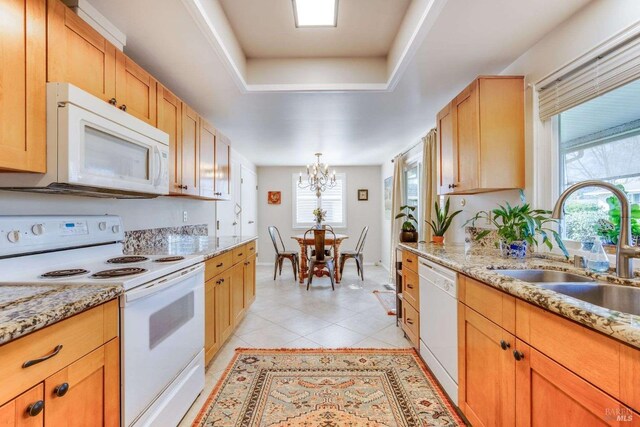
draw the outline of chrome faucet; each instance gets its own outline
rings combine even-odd
[[[566,189],[560,196],[557,201],[553,210],[552,218],[560,219],[564,216],[563,207],[567,198],[577,190],[587,187],[598,187],[606,189],[612,192],[620,202],[620,233],[617,244],[616,255],[616,271],[618,276],[622,278],[629,278],[633,277],[633,267],[632,258],[640,258],[640,247],[635,247],[631,245],[631,212],[629,202],[625,193],[617,187],[609,183],[598,180],[587,180],[575,184]]]

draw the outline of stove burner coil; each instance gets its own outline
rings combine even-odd
[[[148,260],[148,258],[143,256],[124,256],[120,257],[112,258],[108,260],[107,259],[107,263],[114,264],[119,264],[136,263],[146,261]]]
[[[168,257],[159,258],[153,261],[155,262],[162,263],[166,263],[180,261],[185,259],[185,257],[183,256],[170,256]]]
[[[66,269],[64,270],[58,270],[45,273],[40,276],[43,278],[60,278],[76,276],[86,274],[90,271],[83,269]]]
[[[91,275],[92,278],[105,279],[110,278],[114,278],[128,276],[143,273],[148,270],[141,268],[131,267],[129,268],[120,268],[101,271]]]

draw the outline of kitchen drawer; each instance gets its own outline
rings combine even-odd
[[[408,304],[402,304],[402,328],[405,333],[409,338],[415,348],[419,348],[419,312],[415,308]]]
[[[418,259],[417,255],[406,250],[402,250],[402,270],[408,269],[412,271],[417,273],[418,269]]]
[[[246,260],[248,253],[247,246],[246,244],[233,249],[232,253],[233,263],[234,265],[242,261]]]
[[[118,328],[118,314],[119,308],[116,299],[15,340],[0,347],[0,375],[3,385],[0,389],[0,406],[25,390],[29,389],[49,376],[72,363],[117,336]],[[28,361],[34,360],[53,353],[57,347],[61,348],[56,355],[48,359],[24,368],[23,364]]]
[[[209,280],[221,273],[232,266],[233,255],[232,250],[223,254],[217,256],[206,261],[205,266],[205,281]]]
[[[518,300],[516,304],[516,331],[518,338],[557,362],[616,398],[620,398],[621,376],[627,375],[620,370],[620,344],[608,337],[547,311],[522,301]]]
[[[255,240],[251,242],[250,242],[245,245],[247,249],[246,250],[247,254],[247,258],[251,256],[256,254],[256,250],[257,250],[256,246],[256,242]]]
[[[403,300],[408,303],[412,305],[415,310],[419,309],[419,274],[411,270],[407,270],[403,268],[402,288]]]
[[[468,277],[460,275],[459,279],[458,294],[459,300],[512,334],[515,334],[515,298],[490,286],[477,281]]]

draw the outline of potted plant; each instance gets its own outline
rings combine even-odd
[[[316,222],[316,228],[320,229],[322,226],[322,221],[326,220],[326,215],[327,211],[319,208],[315,208],[313,212],[314,217]]]
[[[400,212],[395,217],[395,219],[405,218],[402,227],[400,235],[400,242],[418,242],[418,233],[416,229],[417,221],[413,214],[416,208],[415,206],[406,205],[400,207]]]
[[[546,226],[558,222],[550,217],[550,211],[535,209],[531,209],[529,203],[513,206],[506,202],[506,206],[499,205],[499,207],[490,211],[480,211],[466,223],[475,226],[475,222],[481,219],[485,220],[496,228],[500,240],[495,244],[501,248],[503,256],[515,258],[525,258],[528,248],[538,245],[537,235],[542,237],[542,241],[550,250],[554,247],[548,235],[551,235],[567,259],[569,255],[558,233]],[[476,235],[476,241],[489,234],[492,230],[484,230]]]
[[[454,217],[462,212],[461,210],[456,211],[449,214],[450,204],[450,200],[448,197],[443,210],[442,211],[437,200],[434,205],[436,214],[435,218],[430,221],[425,221],[431,228],[433,232],[432,241],[437,244],[442,244],[444,241],[444,235],[451,224]]]

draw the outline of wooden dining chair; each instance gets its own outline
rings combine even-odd
[[[325,244],[327,232],[333,235],[333,241],[335,246],[336,236],[332,229],[323,228],[321,229],[314,228],[306,231],[304,235],[304,241],[307,241],[307,237],[312,233],[314,237],[314,254],[307,257],[308,265],[308,271],[307,290],[309,290],[314,275],[317,269],[328,270],[330,279],[331,280],[332,290],[335,290],[335,262],[333,257],[325,254]]]
[[[276,280],[276,275],[279,269],[280,276],[282,272],[283,263],[285,259],[289,259],[292,263],[294,278],[294,280],[297,280],[297,273],[299,266],[299,255],[297,251],[290,251],[286,249],[278,229],[274,226],[269,226],[268,230],[276,253],[274,271],[274,280]]]
[[[358,274],[364,282],[363,255],[363,250],[369,227],[365,226],[362,231],[356,246],[355,250],[349,251],[350,250],[340,252],[340,276],[342,274],[346,260],[351,259],[355,259]]]
[[[327,256],[331,256],[332,254],[333,245],[328,245],[330,246],[325,246],[325,255]],[[331,231],[335,235],[333,227],[330,225],[326,224],[321,226],[326,229]],[[315,256],[316,251],[314,246],[311,250],[311,256]]]

